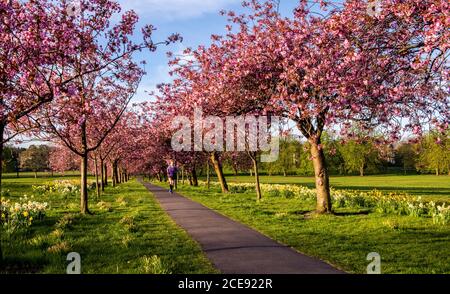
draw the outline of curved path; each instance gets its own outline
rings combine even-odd
[[[163,208],[173,219],[183,229],[195,240],[200,244],[206,255],[218,270],[225,274],[334,274],[343,273],[324,262],[299,253],[291,248],[281,244],[242,224],[232,220],[198,203],[176,194],[171,194],[162,188],[146,183],[142,183],[148,190],[152,192]]]

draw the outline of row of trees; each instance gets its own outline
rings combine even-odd
[[[307,142],[316,180],[318,213],[331,213],[329,173],[325,156],[330,151],[323,140],[326,130],[339,129],[341,137],[352,137],[355,128],[366,134],[377,133],[386,141],[397,141],[404,130],[418,136],[422,133],[422,123],[427,122],[443,136],[448,126],[449,117],[448,84],[448,3],[444,0],[385,0],[380,15],[368,15],[365,1],[349,0],[338,6],[330,1],[318,1],[325,15],[321,16],[311,9],[310,1],[300,0],[292,18],[281,17],[276,6],[277,1],[250,1],[243,4],[250,11],[246,16],[224,11],[229,20],[226,36],[212,35],[212,45],[185,49],[183,56],[172,55],[170,64],[174,82],[159,86],[160,94],[131,111],[128,106],[144,74],[143,64],[133,60],[134,53],[145,50],[153,52],[161,45],[179,41],[181,36],[173,35],[161,43],[154,43],[151,38],[154,28],[150,25],[142,27],[140,40],[134,36],[139,17],[132,11],[122,13],[119,22],[113,15],[120,11],[120,5],[112,0],[81,0],[79,9],[72,10],[69,1],[32,0],[0,0],[0,156],[6,143],[22,134],[53,142],[58,148],[50,162],[64,170],[76,162],[81,173],[80,211],[88,214],[87,174],[89,168],[96,176],[98,194],[111,176],[114,184],[127,178],[129,174],[144,173],[160,177],[164,174],[167,158],[175,159],[194,186],[198,169],[205,168],[209,179],[210,169],[217,173],[223,193],[229,191],[222,167],[229,155],[232,161],[246,155],[254,172],[258,200],[262,197],[259,187],[259,152],[249,151],[234,155],[217,150],[208,150],[199,146],[201,151],[174,152],[171,147],[174,131],[173,121],[178,115],[193,119],[195,107],[201,107],[204,114],[223,117],[250,114],[257,116],[277,116],[293,121]],[[197,132],[214,147],[220,134],[208,132],[213,125],[206,125]]]
[[[142,30],[143,39],[140,43],[130,38],[139,19],[134,12],[125,12],[117,25],[110,22],[112,15],[120,11],[120,6],[112,0],[81,1],[80,12],[74,15],[65,1],[3,1],[0,8],[2,28],[1,96],[2,148],[8,141],[25,132],[53,142],[61,151],[49,161],[65,169],[79,163],[81,174],[81,212],[88,213],[87,174],[90,164],[102,183],[109,173],[113,173],[113,179],[130,172],[143,172],[161,175],[165,168],[164,158],[175,158],[195,183],[196,171],[208,161],[219,179],[223,192],[228,190],[223,168],[224,162],[246,162],[253,170],[258,192],[259,174],[258,152],[230,155],[217,150],[175,153],[170,146],[174,132],[173,118],[179,116],[194,118],[194,107],[201,107],[204,115],[235,116],[244,114],[278,116],[294,122],[306,141],[301,148],[307,148],[309,162],[300,157],[292,159],[292,164],[302,164],[313,169],[316,180],[318,213],[331,212],[329,180],[330,167],[337,166],[344,172],[358,170],[362,173],[376,159],[374,148],[399,140],[403,130],[421,136],[423,121],[433,125],[438,133],[438,138],[445,137],[448,124],[448,53],[448,32],[443,25],[447,2],[439,0],[417,1],[383,1],[383,11],[375,16],[367,13],[367,4],[360,1],[348,0],[338,7],[327,1],[319,1],[325,16],[318,16],[307,1],[300,1],[291,18],[280,16],[275,1],[255,1],[243,2],[250,14],[237,15],[233,12],[223,12],[229,19],[226,36],[212,35],[212,45],[185,49],[183,56],[172,56],[170,64],[174,82],[160,86],[154,102],[141,104],[140,111],[130,112],[128,106],[145,71],[133,60],[133,53],[146,49],[154,52],[159,44],[169,44],[181,39],[178,35],[170,36],[165,42],[155,43],[151,40],[153,26],[145,26]],[[326,130],[338,129],[342,138],[348,141],[344,149],[338,141],[327,145]],[[285,151],[277,165],[288,171],[290,164],[289,151]],[[210,134],[207,127],[202,129],[204,137],[212,142],[217,134]],[[286,150],[300,148],[288,140],[283,142]],[[367,140],[373,132],[379,134],[374,142]],[[355,129],[366,135],[356,140]],[[358,162],[352,154],[365,155]],[[71,163],[67,161],[72,157],[77,158]],[[240,160],[245,155],[249,160]]]
[[[182,116],[194,121],[196,108],[201,108],[204,116],[233,117],[245,114],[271,117],[275,115],[293,122],[307,143],[309,163],[299,157],[298,162],[312,167],[316,181],[318,214],[332,212],[330,193],[329,176],[333,161],[344,161],[343,170],[364,170],[374,156],[372,144],[379,150],[400,140],[405,133],[420,138],[426,125],[436,130],[440,141],[448,135],[449,107],[448,79],[449,31],[445,28],[448,21],[448,0],[381,1],[382,11],[374,14],[369,13],[366,1],[346,0],[341,5],[331,1],[319,1],[322,8],[322,15],[311,9],[311,1],[301,0],[292,17],[284,17],[278,13],[276,1],[244,1],[249,14],[238,14],[232,11],[222,13],[228,17],[227,33],[223,36],[212,35],[212,45],[186,49],[181,57],[173,55],[170,64],[175,81],[160,86],[161,94],[156,96],[156,101],[143,107],[148,126],[141,154],[145,154],[147,173],[163,174],[164,168],[161,158],[173,157],[193,175],[202,166],[211,166],[218,177],[223,193],[228,191],[222,164],[229,161],[235,167],[234,158],[253,169],[258,200],[260,199],[258,154],[248,151],[241,154],[226,154],[219,149],[211,150],[195,146],[204,152],[173,153],[169,145],[175,131],[189,127],[187,122],[172,126],[173,118]],[[211,130],[216,122],[206,122],[200,130],[193,130],[214,146],[220,137],[235,136]],[[345,149],[326,145],[325,133],[338,129],[338,135],[348,142]],[[289,156],[277,164],[286,168],[291,160]],[[364,161],[357,162],[352,154],[364,154]],[[296,144],[288,144],[287,148],[297,148]],[[366,140],[376,135],[374,143]],[[247,156],[248,160],[240,160],[240,156]],[[178,141],[191,140],[183,137]]]
[[[155,29],[152,25],[144,25],[140,31],[140,38],[136,36],[139,17],[134,11],[121,11],[120,5],[115,0],[28,0],[0,0],[0,162],[4,162],[2,157],[5,145],[23,135],[49,141],[59,149],[49,163],[59,165],[64,169],[71,164],[69,159],[74,158],[81,173],[81,193],[80,209],[83,214],[89,213],[88,202],[87,177],[90,159],[92,159],[98,182],[100,174],[104,175],[102,182],[108,182],[106,163],[112,162],[113,183],[118,182],[127,177],[119,165],[119,159],[133,141],[132,127],[137,121],[137,117],[128,111],[129,104],[136,92],[143,76],[145,63],[134,60],[135,53],[145,51],[152,53],[161,45],[167,45],[180,40],[180,36],[175,34],[160,42],[154,42],[151,37]],[[2,186],[0,168],[0,192]]]

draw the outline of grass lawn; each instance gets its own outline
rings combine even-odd
[[[30,172],[19,172],[19,178],[36,178],[34,177],[41,178],[46,178],[53,177],[51,178],[67,177],[71,177],[80,176],[80,173],[77,171],[66,171],[68,172],[61,173],[53,172],[55,173],[47,172],[36,172],[38,173]],[[17,174],[15,173],[3,173],[2,175],[2,179],[17,179]]]
[[[15,273],[65,273],[67,264],[66,257],[68,252],[78,252],[81,256],[82,273],[190,273],[213,273],[217,272],[204,255],[198,245],[164,213],[151,194],[137,181],[133,180],[116,188],[108,187],[106,192],[102,196],[103,205],[97,205],[98,201],[90,199],[90,208],[94,215],[84,216],[78,214],[79,200],[51,198],[43,196],[34,200],[49,202],[51,207],[43,221],[34,223],[29,230],[9,237],[3,232],[2,246],[7,267],[0,272]],[[4,179],[4,188],[11,191],[11,198],[22,196],[24,193],[31,194],[31,185],[52,180],[47,178]]]
[[[209,191],[203,187],[194,187],[179,185],[179,192],[184,195],[236,220],[241,222],[282,243],[290,246],[305,254],[323,259],[339,268],[352,273],[365,273],[369,262],[365,259],[370,252],[378,252],[382,257],[382,273],[400,273],[404,274],[421,273],[450,273],[450,225],[435,225],[430,218],[418,218],[406,216],[387,215],[359,209],[336,209],[336,215],[316,216],[310,216],[306,214],[315,208],[314,201],[302,201],[294,199],[266,196],[260,203],[256,203],[254,193],[229,194],[225,195],[214,189]],[[386,177],[383,184],[382,177],[360,179],[353,179],[352,188],[359,183],[365,187],[363,181],[377,182],[387,188],[391,185],[387,180],[393,177]],[[408,177],[409,180],[423,187],[424,191],[426,186],[436,186],[436,182],[428,183],[427,180],[435,178],[425,176],[425,178],[415,177]],[[298,183],[299,178],[281,178],[276,177],[270,182],[276,182],[292,180]],[[334,184],[338,183],[351,182],[352,179],[334,179]],[[445,187],[441,181],[439,191],[446,191]],[[401,182],[401,178],[393,178],[393,181]],[[241,177],[238,181],[243,181],[247,178]],[[264,177],[263,182],[268,182],[268,178]]]
[[[420,175],[379,175],[375,176],[367,176],[363,177],[355,176],[331,176],[331,186],[337,189],[343,189],[369,191],[375,189],[388,192],[405,192],[411,195],[417,196],[421,196],[430,200],[442,200],[442,197],[448,197],[450,200],[450,176]],[[261,183],[280,184],[297,184],[314,188],[315,182],[313,177],[305,177],[261,176]],[[227,179],[230,182],[253,182],[255,178],[248,176],[228,176]]]

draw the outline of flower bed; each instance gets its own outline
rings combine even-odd
[[[373,210],[380,213],[402,215],[406,215],[414,217],[431,217],[434,223],[444,225],[450,223],[450,205],[447,203],[436,203],[432,201],[425,201],[420,197],[416,198],[406,194],[384,193],[376,190],[367,192],[331,189],[331,196],[334,207],[341,208],[365,208]],[[261,190],[265,196],[272,197],[296,198],[300,200],[308,201],[312,201],[316,199],[316,190],[302,186],[296,185],[261,184]],[[238,193],[255,192],[255,185],[248,183],[229,183],[229,189],[231,193]],[[220,185],[214,182],[210,184],[214,187],[218,187]],[[206,185],[206,181],[199,184]]]
[[[48,203],[44,202],[37,202],[30,199],[26,196],[22,197],[24,198],[20,198],[19,202],[14,202],[14,203],[9,200],[2,198],[0,204],[0,208],[1,216],[0,223],[5,229],[8,233],[12,233],[16,231],[21,229],[25,229],[32,225],[33,221],[42,220],[45,216],[46,211],[48,207]]]
[[[42,185],[36,185],[32,186],[33,194],[37,196],[47,196],[51,194],[56,194],[63,198],[68,198],[78,196],[80,193],[80,182],[71,180],[59,180],[45,183]],[[93,183],[88,183],[88,190],[95,190],[95,182],[91,182]]]

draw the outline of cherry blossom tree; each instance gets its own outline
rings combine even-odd
[[[348,0],[342,6],[335,8],[327,1],[320,1],[323,10],[329,9],[324,17],[310,10],[309,1],[301,1],[292,18],[282,17],[277,11],[273,1],[252,1],[243,3],[253,12],[248,15],[237,15],[233,12],[226,13],[230,20],[226,37],[212,36],[214,43],[208,48],[201,46],[195,50],[185,50],[192,58],[187,62],[178,57],[174,57],[175,72],[180,78],[172,84],[176,90],[166,95],[167,101],[179,100],[185,110],[193,105],[202,107],[205,113],[223,115],[249,113],[273,113],[294,121],[298,129],[308,141],[315,172],[317,195],[317,213],[331,213],[331,203],[329,178],[322,141],[323,132],[328,129],[338,129],[345,136],[354,123],[365,132],[374,131],[385,134],[387,140],[396,140],[406,131],[420,135],[422,123],[429,122],[444,130],[448,127],[449,116],[448,83],[448,2],[440,0],[418,1],[381,1],[383,8],[379,15],[373,16],[367,13],[367,2]]]
[[[74,38],[79,29],[75,24],[72,17],[67,14],[65,2],[58,2],[43,0],[30,1],[2,0],[0,4],[0,100],[0,162],[4,144],[33,127],[29,116],[35,112],[40,106],[51,101],[55,95],[65,90],[66,84],[76,77],[63,74],[62,69],[72,60],[72,56],[78,51],[84,50],[84,46],[79,38]],[[0,172],[0,190],[1,188],[1,170]]]
[[[64,172],[78,170],[80,164],[79,159],[71,150],[64,146],[57,146],[53,147],[50,153],[49,163],[50,167],[53,172],[59,172],[64,174]]]
[[[78,37],[82,40],[87,40],[90,45],[87,49],[76,52],[73,62],[66,69],[68,75],[73,75],[78,77],[67,84],[67,91],[59,93],[52,102],[40,111],[38,118],[43,127],[38,131],[45,130],[53,138],[61,141],[64,145],[81,158],[81,213],[88,213],[87,171],[89,154],[97,150],[112,131],[119,121],[136,91],[144,72],[133,59],[133,53],[147,48],[151,53],[161,44],[169,44],[180,39],[177,35],[170,36],[167,41],[155,43],[150,39],[154,28],[148,25],[142,30],[143,40],[140,44],[131,39],[138,21],[138,16],[132,11],[123,13],[118,24],[112,25],[110,19],[114,14],[120,11],[120,7],[116,2],[107,0],[100,0],[96,2],[82,1],[80,14],[74,20],[80,29]]]

